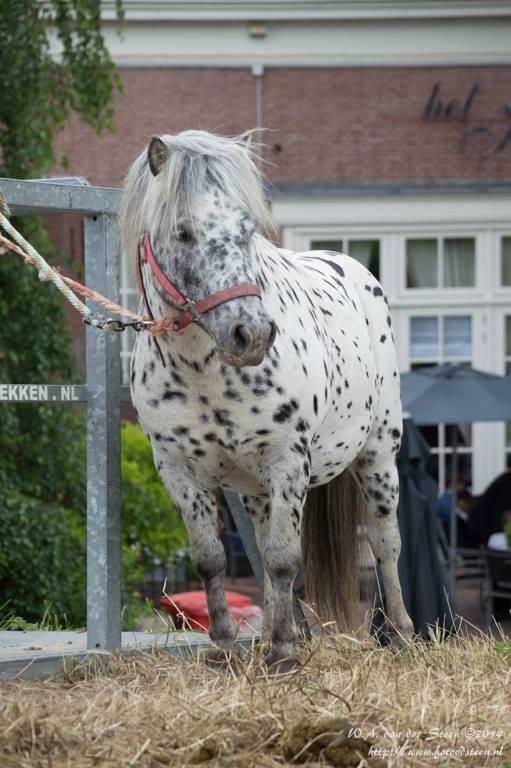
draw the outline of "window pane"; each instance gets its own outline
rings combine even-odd
[[[457,453],[457,483],[463,487],[471,488],[472,484],[472,453]],[[452,452],[445,456],[446,478],[446,485],[451,487],[453,480],[453,457]]]
[[[310,245],[311,250],[327,250],[334,251],[338,253],[343,253],[343,240],[311,240]]]
[[[506,422],[506,430],[505,441],[506,447],[511,447],[511,422]]]
[[[444,317],[444,353],[445,357],[466,357],[470,358],[472,355],[472,339],[471,316],[463,316],[461,317]]]
[[[439,353],[438,334],[438,318],[434,317],[412,317],[410,328],[410,354],[411,358],[437,358]]]
[[[501,243],[501,281],[503,286],[511,286],[511,237],[503,237]]]
[[[459,424],[455,425],[445,425],[445,445],[451,448],[454,444],[454,439],[456,433],[457,447],[466,446],[472,446],[472,424]]]
[[[413,239],[406,241],[406,283],[408,288],[420,288],[437,287],[437,261],[438,257],[437,252],[437,239]]]
[[[505,318],[505,353],[506,357],[511,356],[511,315],[507,315]]]
[[[475,286],[475,242],[474,238],[446,238],[444,241],[444,287],[470,287]]]
[[[435,424],[430,426],[425,426],[419,427],[419,430],[431,448],[437,448],[439,445],[439,428]]]
[[[379,240],[350,240],[348,243],[348,254],[361,263],[378,279],[380,271],[380,244]]]

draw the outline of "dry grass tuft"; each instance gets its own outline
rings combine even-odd
[[[69,666],[63,678],[50,681],[13,681],[0,685],[0,765],[4,768],[119,766],[151,767],[201,765],[269,768],[294,764],[346,766],[500,766],[511,765],[511,643],[481,636],[412,646],[399,652],[378,648],[372,641],[342,636],[315,641],[303,652],[304,668],[288,676],[269,677],[262,663],[260,649],[246,654],[233,665],[219,668],[200,660],[184,661],[159,652],[113,659],[105,666]]]

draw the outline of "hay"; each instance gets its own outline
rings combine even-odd
[[[200,660],[182,661],[160,652],[114,659],[104,668],[68,665],[65,676],[51,681],[11,681],[0,685],[0,765],[4,768],[119,766],[151,767],[200,765],[269,768],[286,765],[381,766],[504,766],[511,758],[511,643],[483,637],[416,645],[399,652],[378,648],[370,641],[341,636],[313,642],[302,654],[306,666],[290,676],[268,677],[258,650],[246,654],[237,664],[220,670]]]

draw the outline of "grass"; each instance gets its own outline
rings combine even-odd
[[[13,612],[4,612],[9,603],[4,603],[0,608],[0,631],[61,631],[73,629],[69,624],[66,617],[62,619],[53,611],[50,603],[45,601],[43,615],[37,622],[31,622],[17,615]]]
[[[160,652],[111,659],[104,664],[69,665],[63,677],[49,681],[14,680],[0,684],[0,765],[4,768],[39,768],[67,766],[74,768],[133,766],[152,768],[197,765],[265,768],[301,764],[312,766],[448,766],[511,766],[511,642],[481,635],[412,645],[400,651],[379,647],[370,639],[341,635],[315,639],[301,651],[302,669],[288,676],[269,676],[257,648],[225,666],[215,666],[201,658],[183,661]]]

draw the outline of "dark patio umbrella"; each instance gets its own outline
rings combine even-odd
[[[511,377],[504,377],[474,369],[465,364],[446,364],[412,371],[401,375],[401,395],[404,410],[409,412],[417,425],[424,425],[444,423],[451,424],[481,421],[500,421],[511,420]],[[450,544],[449,591],[452,601],[455,595],[457,529],[455,512],[457,468],[457,430],[454,430],[453,455],[453,484],[450,526]]]
[[[416,424],[423,425],[443,423],[453,424],[480,421],[498,421],[511,420],[511,378],[483,372],[462,364],[443,364],[401,374],[401,394],[404,410],[410,412]]]
[[[398,568],[405,606],[413,622],[415,631],[427,637],[429,633],[429,627],[439,624],[449,631],[453,629],[453,621],[446,594],[447,576],[438,556],[437,545],[437,514],[436,510],[437,484],[425,469],[431,452],[426,442],[411,419],[405,417],[403,424],[403,439],[397,462],[400,482],[400,497],[398,509],[398,519],[402,543]],[[383,623],[377,612],[373,625],[374,630],[381,631]]]

